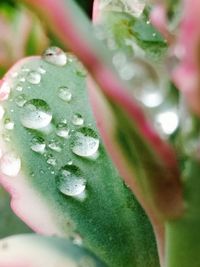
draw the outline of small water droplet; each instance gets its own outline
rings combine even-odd
[[[26,102],[27,101],[26,96],[25,94],[22,94],[20,95],[15,98],[15,102],[18,107],[23,107]]]
[[[66,65],[67,61],[67,57],[65,52],[61,49],[57,47],[51,47],[49,48],[45,51],[43,55],[43,59],[48,62],[55,65],[62,66]]]
[[[23,107],[21,114],[21,117],[20,117],[22,125],[27,128],[34,129],[38,129],[46,127],[49,125],[52,119],[52,115],[49,107],[47,103],[44,101],[40,99],[34,99],[27,101]]]
[[[0,162],[0,168],[2,173],[4,174],[12,177],[17,176],[21,168],[21,161],[19,157],[13,152],[8,152],[3,155]]]
[[[59,191],[68,196],[76,196],[84,192],[84,191],[86,187],[86,180],[84,179],[82,174],[80,170],[77,166],[73,165],[67,165],[61,168],[57,177],[57,187],[59,190]]]
[[[15,89],[17,89],[15,90],[21,92],[23,89],[24,88],[20,85],[17,85]]]
[[[76,69],[77,76],[78,75],[82,77],[85,77],[87,75],[87,71],[83,64],[81,62],[77,62]]]
[[[83,242],[83,239],[80,234],[76,233],[72,233],[72,236],[71,234],[70,238],[75,245],[81,246]]]
[[[126,55],[122,52],[119,52],[115,53],[112,60],[114,65],[116,68],[120,68],[124,65],[126,64],[127,58],[126,60]]]
[[[49,165],[56,166],[57,162],[56,158],[51,154],[47,156],[47,162]]]
[[[70,102],[72,97],[72,94],[69,88],[64,86],[63,86],[59,88],[58,93],[59,98],[63,100],[63,101]]]
[[[134,72],[134,67],[132,63],[126,63],[126,64],[122,66],[119,70],[120,77],[124,80],[128,80],[127,81],[132,79],[133,78],[135,73]]]
[[[67,163],[67,165],[72,165],[73,163],[72,159],[71,161],[70,159]]]
[[[84,120],[81,114],[77,113],[75,113],[72,118],[72,122],[75,126],[79,126],[83,125],[84,121]]]
[[[61,122],[63,123],[59,123],[57,126],[56,132],[57,136],[64,138],[67,138],[65,139],[69,138],[69,133],[70,131],[67,125],[68,124]]]
[[[45,145],[45,140],[41,137],[34,137],[31,142],[31,149],[35,152],[43,154],[45,151],[46,143]]]
[[[146,23],[148,26],[150,24],[150,20],[147,20]]]
[[[156,37],[156,33],[153,33],[152,36],[155,37]]]
[[[162,133],[166,135],[170,135],[174,133],[176,130],[179,124],[179,118],[177,110],[165,110],[167,111],[160,112],[160,113],[156,115],[155,120],[155,125],[158,130]]]
[[[35,71],[32,71],[28,73],[27,77],[27,81],[30,83],[35,85],[40,83],[41,79],[41,74]]]
[[[9,130],[13,130],[14,129],[14,125],[15,125],[13,121],[11,121],[8,117],[6,120],[5,118],[4,125],[5,129]]]
[[[45,74],[46,72],[46,71],[43,67],[39,67],[37,71],[42,74]]]
[[[53,139],[49,142],[48,147],[52,150],[57,152],[61,152],[62,151],[62,147],[60,142],[54,139]]]
[[[98,150],[99,146],[99,140],[97,134],[90,128],[84,127],[80,129],[79,129],[74,135],[72,143],[72,149],[73,153],[79,156],[84,157],[90,157],[96,154]]]
[[[42,168],[40,171],[40,174],[45,174],[45,172]]]
[[[23,77],[19,79],[19,81],[24,83],[26,81],[25,77]]]

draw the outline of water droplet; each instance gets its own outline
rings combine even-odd
[[[43,57],[44,60],[55,65],[62,66],[66,65],[67,61],[67,57],[64,51],[61,49],[57,47],[51,47],[49,48],[44,52]]]
[[[79,126],[83,125],[84,121],[84,120],[81,114],[77,113],[75,113],[72,118],[72,122],[75,126]]]
[[[157,129],[161,131],[161,133],[166,134],[164,135],[169,135],[173,134],[176,130],[179,124],[179,117],[177,111],[178,110],[167,110],[165,111],[160,113],[156,115],[155,120],[155,125]]]
[[[14,122],[7,118],[6,120],[5,118],[4,125],[5,129],[9,130],[13,130],[14,128],[14,124],[15,126]]]
[[[70,131],[67,125],[68,124],[61,122],[63,123],[59,123],[57,126],[56,132],[57,136],[64,138],[68,138],[69,137],[69,133]]]
[[[76,69],[77,76],[78,75],[82,77],[85,77],[87,75],[87,71],[83,64],[81,62],[77,62]]]
[[[21,168],[21,161],[19,157],[13,152],[8,152],[3,155],[0,162],[0,168],[2,173],[4,174],[12,177],[17,176]]]
[[[51,154],[47,156],[47,162],[49,165],[56,166],[57,162],[56,158],[54,158],[52,154]]]
[[[147,20],[146,23],[148,26],[150,24],[150,20]]]
[[[72,149],[73,153],[79,156],[84,157],[90,157],[96,154],[98,150],[99,146],[99,140],[97,134],[90,128],[84,127],[80,129],[74,134],[72,145]]]
[[[23,107],[27,100],[25,94],[22,94],[20,95],[15,98],[15,102],[18,107]]]
[[[31,142],[31,149],[35,152],[43,154],[45,151],[46,143],[45,145],[45,140],[41,137],[34,137]]]
[[[83,242],[83,240],[80,234],[76,233],[72,233],[72,236],[71,234],[70,238],[74,244],[79,245],[77,246],[81,246]]]
[[[76,196],[84,192],[84,191],[86,187],[86,180],[84,179],[82,174],[80,170],[77,166],[73,165],[67,165],[61,168],[57,177],[57,187],[59,190],[59,191],[68,196]]]
[[[52,150],[57,152],[61,152],[62,151],[62,147],[59,141],[58,141],[54,139],[53,139],[49,142],[48,147]]]
[[[0,120],[3,118],[5,111],[3,107],[1,105],[0,107]]]
[[[45,74],[46,72],[46,71],[43,67],[39,67],[37,71],[42,74]]]
[[[72,98],[72,94],[69,88],[64,86],[62,87],[60,87],[58,91],[58,95],[60,99],[64,100],[62,101],[70,102],[71,98]]]
[[[25,77],[23,77],[19,79],[19,81],[24,83],[26,81]]]
[[[32,84],[39,84],[41,80],[41,74],[35,71],[32,71],[28,73],[27,77],[27,81]]]
[[[114,65],[116,68],[120,68],[124,65],[126,64],[127,58],[126,60],[126,55],[122,52],[119,52],[115,53],[112,60]]]
[[[70,159],[67,163],[67,165],[72,165],[73,163],[72,159],[71,161]]]
[[[155,69],[147,62],[139,59],[135,59],[135,60],[132,64],[132,69],[134,74],[132,78],[133,83],[134,87],[132,91],[133,95],[141,102],[146,106],[151,108],[159,106],[164,100],[165,94],[166,94],[164,86],[161,86],[161,82]]]
[[[27,101],[23,107],[21,115],[21,122],[24,127],[32,129],[39,129],[48,126],[52,119],[52,115],[49,107],[47,103],[44,101],[40,99],[33,99],[28,101]]]
[[[17,85],[15,89],[17,89],[15,90],[21,92],[23,89],[24,88],[20,85]]]

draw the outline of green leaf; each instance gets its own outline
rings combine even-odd
[[[1,161],[1,169],[5,174],[0,180],[12,196],[12,206],[16,213],[30,226],[39,233],[50,235],[55,234],[68,237],[76,242],[82,243],[110,266],[145,267],[152,267],[159,266],[154,237],[151,227],[146,216],[130,191],[122,181],[106,153],[97,131],[86,93],[85,71],[78,61],[71,55],[67,53],[67,64],[61,67],[54,63],[64,65],[65,61],[65,54],[58,49],[51,49],[46,52],[46,60],[53,62],[53,64],[40,58],[30,58],[16,65],[6,76],[2,85],[1,92],[10,86],[11,92],[7,101],[2,103],[5,113],[2,123],[2,129],[3,141],[1,146],[4,153],[14,151],[15,155],[11,154],[4,154]],[[14,168],[10,171],[5,163],[9,155]],[[18,175],[15,175],[19,168],[19,157],[21,161],[21,168]],[[86,137],[91,137],[90,142],[86,144]],[[59,134],[60,129],[65,131]],[[71,185],[72,180],[76,182]]]

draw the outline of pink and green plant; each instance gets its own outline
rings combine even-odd
[[[200,267],[199,206],[200,202],[199,187],[200,156],[199,143],[199,49],[200,33],[198,28],[200,17],[200,3],[196,0],[156,1],[134,0],[95,0],[93,4],[93,23],[89,19],[73,0],[23,0],[16,1],[18,5],[28,8],[37,15],[45,25],[47,33],[68,52],[54,46],[46,49],[42,56],[33,56],[21,60],[13,66],[1,80],[0,98],[1,134],[0,182],[11,197],[11,206],[16,215],[30,227],[36,234],[20,235],[2,239],[0,243],[0,267],[48,266],[91,267],[99,266],[124,267]]]

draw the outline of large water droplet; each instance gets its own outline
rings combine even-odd
[[[39,129],[48,126],[52,119],[52,115],[49,107],[47,103],[44,101],[40,99],[33,99],[28,101],[27,101],[23,107],[21,114],[21,117],[20,117],[22,125],[27,128],[34,129]]]
[[[64,86],[62,87],[60,87],[58,91],[58,95],[60,99],[64,100],[62,101],[70,102],[71,98],[72,98],[72,94],[69,88]]]
[[[35,152],[43,154],[45,151],[46,143],[45,145],[45,140],[41,137],[34,137],[31,142],[31,149]]]
[[[55,65],[62,66],[66,65],[67,61],[67,57],[64,51],[61,49],[57,47],[51,47],[49,48],[44,52],[43,57],[44,60]]]
[[[18,107],[23,107],[26,102],[27,101],[26,96],[25,94],[22,94],[20,95],[15,98],[15,102]]]
[[[32,71],[28,73],[27,77],[27,81],[32,84],[39,84],[41,80],[41,74],[35,71]]]
[[[79,156],[84,157],[90,157],[97,153],[99,146],[99,140],[97,134],[90,128],[84,127],[80,129],[74,134],[72,145],[72,149],[73,153]]]
[[[0,168],[2,173],[4,174],[12,177],[17,176],[21,168],[21,161],[19,157],[13,152],[8,152],[3,155],[0,161]]]
[[[13,121],[8,118],[6,120],[5,118],[4,125],[5,129],[9,130],[13,130],[14,129],[14,125],[15,125]]]
[[[72,118],[72,122],[75,126],[79,126],[83,125],[84,121],[84,120],[81,114],[77,113],[75,113]]]
[[[70,131],[66,123],[62,122],[61,124],[60,122],[57,126],[56,132],[57,136],[64,138],[68,138],[69,137],[69,133]]]
[[[161,112],[160,113],[156,115],[155,120],[155,125],[157,129],[161,131],[161,133],[165,134],[166,135],[170,135],[174,133],[178,127],[179,123],[179,117],[177,111],[177,110],[173,109],[175,110],[168,110]]]
[[[79,195],[83,193],[86,187],[86,180],[84,179],[82,174],[80,170],[77,166],[73,165],[67,165],[61,168],[57,177],[57,187],[59,190],[59,191],[68,196],[75,196]]]

